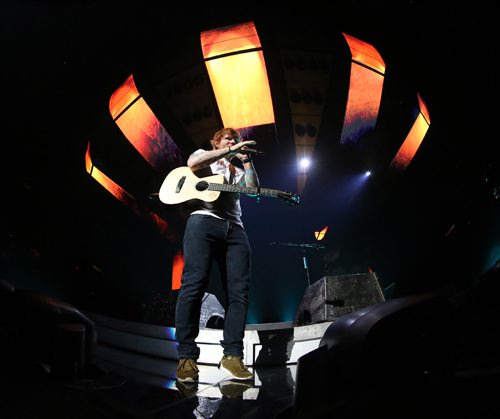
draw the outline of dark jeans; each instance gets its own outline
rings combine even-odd
[[[225,311],[224,327],[222,344],[224,355],[243,355],[243,341],[247,315],[251,259],[251,250],[246,232],[241,226],[207,215],[194,214],[188,218],[183,239],[184,265],[180,290],[177,301],[175,322],[178,357],[195,359],[199,357],[200,351],[195,342],[199,332],[199,324],[202,300],[208,285],[209,276],[213,261],[218,262],[220,270],[223,287],[227,294],[227,304]]]

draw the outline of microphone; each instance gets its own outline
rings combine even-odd
[[[257,154],[264,154],[264,152],[244,146],[244,147],[241,148],[241,151],[244,155],[244,153]]]

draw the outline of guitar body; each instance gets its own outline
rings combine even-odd
[[[213,175],[202,178],[198,178],[189,167],[182,166],[172,170],[167,176],[160,187],[159,196],[160,201],[166,204],[176,204],[188,201],[194,199],[199,199],[208,202],[213,202],[218,198],[221,192],[207,189],[201,191],[199,186],[204,186],[201,182],[206,182],[224,184],[224,175]]]

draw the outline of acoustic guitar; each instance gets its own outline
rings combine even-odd
[[[218,198],[221,192],[241,193],[258,198],[262,196],[273,198],[277,198],[290,205],[298,205],[300,202],[300,195],[275,189],[252,187],[228,184],[224,183],[224,176],[219,174],[209,176],[200,178],[193,173],[189,167],[182,166],[172,170],[167,176],[160,187],[159,196],[160,201],[166,204],[179,204],[194,199],[198,199],[207,202],[213,202]]]

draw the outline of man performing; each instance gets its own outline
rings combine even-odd
[[[247,316],[251,259],[251,251],[249,241],[241,219],[240,193],[224,192],[213,202],[196,200],[196,205],[190,208],[190,214],[187,220],[183,241],[184,266],[176,308],[175,326],[179,363],[177,369],[177,380],[181,382],[197,382],[199,377],[197,363],[200,353],[195,341],[198,335],[202,299],[207,288],[211,267],[214,260],[219,264],[223,287],[227,296],[222,344],[223,356],[218,367],[236,380],[251,380],[253,375],[243,362],[243,342]],[[197,176],[202,177],[221,173],[224,177],[224,183],[258,188],[259,182],[249,151],[245,152],[248,146],[255,145],[255,141],[249,140],[241,141],[239,133],[231,128],[223,128],[215,133],[211,142],[212,150],[197,149],[188,159],[187,165]],[[230,164],[235,157],[241,161],[243,169]]]

